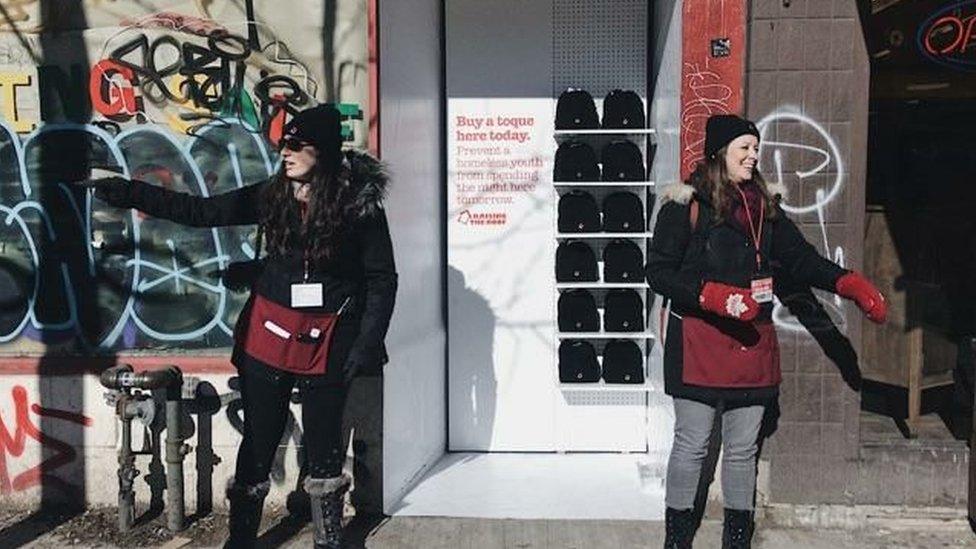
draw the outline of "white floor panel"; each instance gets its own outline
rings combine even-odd
[[[451,453],[445,455],[402,500],[393,511],[393,515],[536,519],[589,519],[662,520],[664,513],[664,487],[665,459],[651,454],[591,454]]]

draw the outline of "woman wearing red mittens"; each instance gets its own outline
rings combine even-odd
[[[852,299],[874,322],[884,322],[887,307],[881,294],[860,274],[848,271],[819,255],[779,206],[783,187],[766,183],[756,169],[760,134],[753,123],[734,115],[711,116],[706,123],[705,157],[686,182],[665,189],[648,257],[647,276],[650,287],[671,302],[666,324],[664,359],[665,392],[674,398],[675,434],[666,480],[666,549],[690,548],[696,524],[693,506],[715,413],[721,414],[723,452],[721,476],[725,508],[723,548],[748,548],[751,544],[759,429],[766,405],[776,400],[781,379],[777,339],[771,317],[774,285],[773,268],[801,282]]]

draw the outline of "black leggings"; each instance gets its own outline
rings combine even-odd
[[[342,414],[347,390],[342,384],[327,384],[316,378],[291,374],[249,362],[238,369],[244,417],[243,438],[238,451],[236,466],[236,481],[250,486],[268,481],[275,454],[279,446],[288,418],[290,398],[293,386],[297,384],[301,393],[303,440],[308,476],[312,478],[333,478],[341,474],[345,456],[342,450]]]

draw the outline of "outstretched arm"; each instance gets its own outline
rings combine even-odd
[[[885,321],[887,306],[881,293],[865,278],[857,272],[846,270],[835,263],[819,255],[813,247],[807,242],[793,222],[780,210],[780,215],[773,232],[773,256],[780,261],[789,276],[793,279],[818,288],[836,293],[846,298],[854,300],[870,320],[881,323]]]
[[[268,182],[251,185],[209,197],[204,197],[173,191],[135,179],[130,180],[120,177],[110,177],[92,181],[96,197],[116,207],[134,208],[150,215],[194,227],[210,227],[253,224],[259,222],[259,209],[261,193]]]
[[[835,292],[837,280],[847,272],[844,268],[821,256],[816,250],[804,237],[797,226],[786,215],[784,211],[780,208],[772,233],[772,252],[773,258],[779,261],[788,276],[795,281],[827,291]]]

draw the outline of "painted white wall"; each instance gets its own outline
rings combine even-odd
[[[551,188],[551,158],[556,146],[552,139],[552,6],[550,1],[495,0],[454,0],[446,4],[445,27],[448,151],[448,271],[449,373],[448,377],[449,443],[450,451],[552,451],[557,448],[555,417],[557,399],[553,361],[553,273],[554,250],[553,223],[554,199]],[[539,182],[533,191],[509,194],[514,203],[458,205],[457,197],[474,198],[474,192],[458,193],[455,184],[472,184],[456,170],[458,160],[484,160],[489,156],[465,156],[457,152],[457,145],[478,145],[455,138],[456,132],[467,129],[456,124],[458,116],[483,119],[502,117],[532,118],[536,124],[523,128],[530,137],[523,144],[494,140],[480,145],[500,145],[511,152],[490,160],[544,158],[544,166],[536,170]],[[465,223],[459,214],[469,211],[473,214],[506,214],[506,224],[495,227]]]
[[[5,429],[15,439],[18,432],[24,435],[22,448],[17,444],[0,448],[0,457],[7,473],[0,486],[0,501],[4,507],[35,508],[42,500],[65,501],[75,496],[79,488],[83,488],[86,502],[91,505],[115,505],[117,501],[117,454],[120,443],[120,425],[111,406],[102,398],[106,391],[95,375],[39,376],[31,374],[4,376],[0,381],[0,429]],[[234,471],[240,436],[231,419],[239,425],[242,411],[232,402],[240,397],[229,387],[230,374],[184,375],[188,385],[196,381],[199,395],[220,396],[222,406],[201,413],[188,405],[186,409],[193,423],[184,424],[185,442],[191,449],[184,462],[185,503],[188,515],[196,510],[198,474],[195,462],[208,445],[220,460],[212,472],[212,502],[215,507],[225,506],[224,487]],[[296,486],[299,473],[296,438],[291,438],[272,466],[270,502],[282,502]],[[136,458],[136,467],[142,474],[134,481],[138,514],[149,504],[150,488],[147,481],[150,470],[150,457],[141,455]],[[45,459],[56,458],[47,466],[47,472],[54,481],[42,490],[39,484],[28,480],[41,462],[42,451]],[[142,423],[133,422],[133,448],[142,449],[144,440]],[[293,404],[290,412],[301,425],[301,407]],[[45,416],[36,406],[42,406],[62,414]],[[41,428],[45,436],[37,436]],[[64,464],[58,456],[66,456]]]
[[[391,361],[384,372],[384,509],[390,509],[416,479],[441,456],[446,448],[445,349],[446,340],[443,316],[443,205],[442,157],[441,2],[434,0],[414,0],[410,2],[379,2],[381,155],[392,173],[392,184],[387,204],[399,275],[398,301],[387,340]]]
[[[600,100],[609,88],[620,86],[644,90],[644,56],[635,68],[610,45],[625,25],[610,23],[618,8],[634,10],[634,2],[598,3],[504,0],[452,0],[445,11],[448,193],[449,406],[449,450],[478,452],[641,451],[647,448],[645,394],[610,391],[565,391],[558,387],[556,290],[554,276],[557,195],[551,181],[551,161],[556,148],[553,119],[557,97],[564,85],[587,88]],[[457,118],[496,120],[498,116],[533,118],[536,122],[527,142],[511,147],[500,137],[481,144],[501,146],[512,154],[544,159],[545,165],[537,171],[538,185],[530,194],[510,193],[513,202],[502,206],[489,203],[470,206],[471,214],[506,214],[508,224],[495,228],[466,223],[465,210],[453,201],[456,184],[476,188],[468,168],[458,163],[471,157],[458,144],[472,144],[455,135],[471,129]],[[487,152],[480,159],[498,160],[510,154]],[[569,53],[579,50],[590,54],[577,58]],[[638,23],[636,36],[647,31]]]

